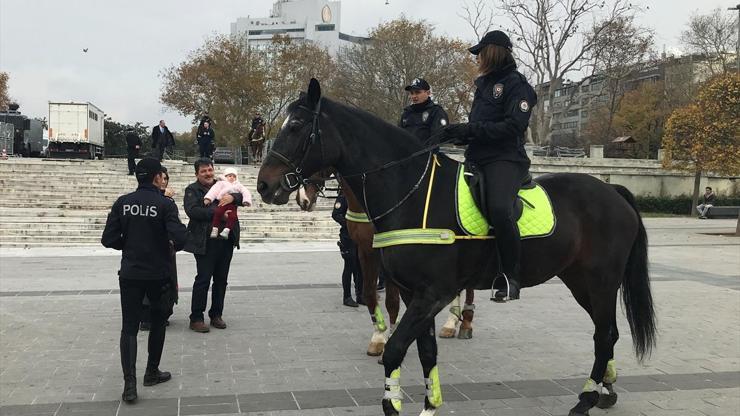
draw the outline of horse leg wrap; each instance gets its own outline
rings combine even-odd
[[[390,401],[394,409],[399,412],[402,410],[402,401],[403,395],[400,389],[400,368],[397,368],[391,373],[391,377],[385,379],[385,392],[383,398]]]
[[[603,382],[606,384],[613,384],[616,382],[617,378],[617,372],[616,365],[614,359],[612,359],[608,361],[606,371],[605,373]]]
[[[609,390],[600,383],[595,382],[593,379],[589,378],[584,385],[582,391],[582,395],[583,393],[596,392],[602,394],[610,394]]]
[[[379,332],[384,332],[387,328],[382,311],[379,305],[376,305],[374,312],[371,316],[372,321],[374,325]]]
[[[463,307],[463,312],[468,311],[475,311],[475,304],[465,304]]]
[[[426,392],[426,396],[429,402],[429,404],[435,408],[439,408],[443,402],[442,397],[441,386],[439,378],[438,367],[434,366],[430,372],[429,378],[425,378]]]

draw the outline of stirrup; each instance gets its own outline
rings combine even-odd
[[[494,279],[491,290],[491,295],[490,300],[499,303],[504,303],[512,299],[510,295],[511,295],[511,287],[508,276],[504,273],[502,273]],[[499,292],[504,292],[500,289],[496,289],[495,283],[500,277],[504,278],[506,285],[506,295],[502,297],[498,296]]]

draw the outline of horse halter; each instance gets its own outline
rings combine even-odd
[[[304,164],[311,148],[316,141],[320,143],[322,154],[322,161],[324,157],[323,146],[320,134],[319,121],[322,100],[320,97],[315,110],[312,110],[307,107],[302,105],[297,107],[313,113],[311,132],[302,142],[297,153],[302,153],[297,163],[293,162],[292,160],[281,153],[272,149],[268,153],[267,157],[273,156],[280,161],[289,167],[292,170],[284,174],[280,181],[280,185],[283,190],[287,192],[293,192],[300,186],[309,184],[309,180],[303,176],[303,172]]]

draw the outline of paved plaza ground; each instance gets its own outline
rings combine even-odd
[[[379,415],[383,381],[383,368],[365,353],[371,330],[367,310],[342,307],[340,285],[341,257],[332,243],[246,244],[234,257],[224,317],[230,327],[201,335],[187,329],[194,261],[188,253],[177,255],[182,297],[169,326],[161,368],[174,373],[172,381],[153,387],[142,387],[141,381],[146,358],[146,334],[139,334],[139,402],[133,406],[119,403],[122,383],[118,346],[121,317],[116,274],[120,254],[102,249],[0,249],[0,415],[209,415],[213,414],[288,415]],[[616,349],[619,403],[608,411],[593,409],[591,415],[740,415],[740,238],[710,234],[734,231],[735,220],[700,220],[685,218],[647,218],[652,282],[659,328],[658,345],[651,358],[641,365],[635,361],[627,323],[619,310],[621,337]],[[439,366],[445,404],[438,414],[473,415],[566,415],[589,372],[593,358],[592,323],[557,278],[547,284],[525,290],[521,301],[502,305],[488,302],[488,292],[478,292],[473,340],[439,340]],[[408,397],[404,404],[404,415],[419,414],[423,401],[423,378],[414,346],[410,347],[400,379]],[[438,329],[445,317],[437,317]]]

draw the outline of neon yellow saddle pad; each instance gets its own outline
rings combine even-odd
[[[520,233],[521,239],[543,237],[551,235],[554,231],[556,223],[552,205],[546,191],[537,183],[533,189],[521,189],[518,194],[523,204],[523,211],[517,222]],[[475,203],[472,194],[464,177],[464,164],[459,164],[456,190],[456,204],[458,224],[466,234],[480,236],[489,234],[489,225],[485,217]]]

